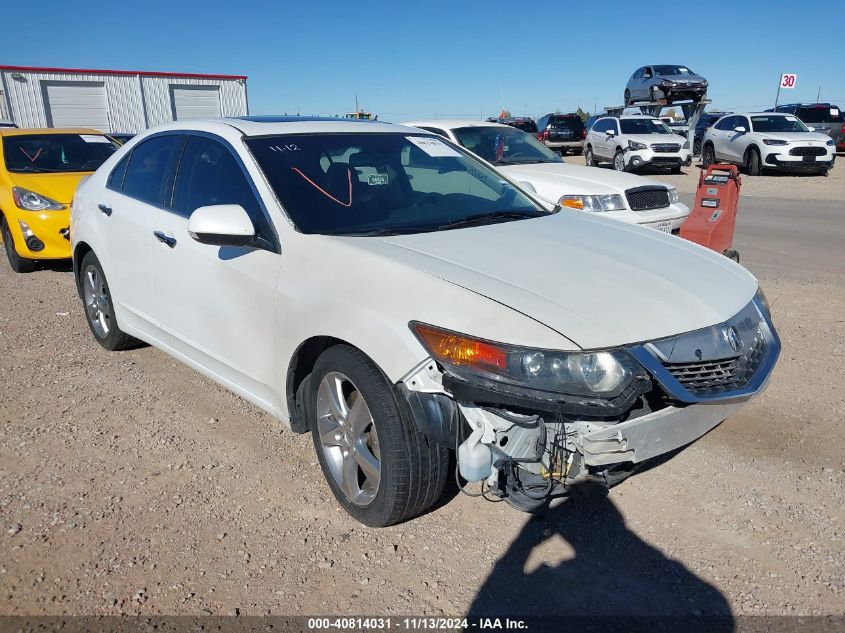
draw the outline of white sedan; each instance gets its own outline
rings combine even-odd
[[[438,134],[472,151],[527,188],[545,201],[569,208],[602,214],[607,217],[677,234],[690,212],[688,207],[680,202],[675,188],[637,175],[568,164],[531,135],[509,126],[495,123],[466,120],[432,120],[410,122],[405,124]]]
[[[516,184],[461,147],[418,129],[381,123],[279,117],[177,122],[149,130],[132,139],[77,189],[72,209],[73,269],[92,335],[105,349],[120,350],[143,341],[156,346],[262,408],[297,432],[310,432],[327,484],[344,509],[365,525],[384,526],[417,516],[438,501],[449,475],[449,451],[457,450],[460,473],[520,509],[534,509],[584,478],[612,485],[630,474],[643,462],[691,443],[737,411],[764,388],[781,348],[767,305],[752,275],[726,258],[686,241],[582,212],[544,208]],[[176,402],[172,424],[181,423]]]

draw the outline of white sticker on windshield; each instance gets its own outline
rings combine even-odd
[[[431,157],[461,157],[460,153],[450,147],[437,138],[431,137],[409,136],[405,138],[415,145]]]
[[[679,67],[679,69],[678,70],[682,72],[689,72],[689,69],[685,67]]]
[[[834,117],[838,117],[840,112],[838,108],[830,108],[830,115]]]
[[[797,118],[793,116],[785,116],[786,120],[791,121],[797,121]]]
[[[95,135],[81,134],[80,137],[84,142],[89,143],[103,143],[110,144],[111,142],[107,137],[99,135]]]
[[[657,119],[651,119],[652,123],[656,125],[662,125],[663,123],[663,122]]]

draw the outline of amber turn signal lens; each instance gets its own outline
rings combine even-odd
[[[499,373],[507,368],[507,356],[504,349],[493,344],[464,336],[456,333],[416,323],[413,327],[421,341],[436,359],[445,363],[457,366],[470,366],[478,369]]]
[[[570,208],[580,210],[584,210],[584,202],[582,198],[578,197],[565,197],[560,200],[561,207]]]

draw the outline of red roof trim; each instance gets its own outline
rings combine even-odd
[[[248,76],[240,75],[205,74],[197,73],[184,73],[166,72],[101,69],[60,68],[52,67],[34,67],[18,66],[0,65],[0,70],[7,71],[36,72],[64,72],[84,74],[100,74],[154,76],[191,78],[214,79],[246,80]]]

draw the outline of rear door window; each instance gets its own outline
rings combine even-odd
[[[123,180],[122,192],[126,195],[145,202],[159,206],[166,206],[168,199],[178,150],[183,139],[182,135],[163,135],[154,137],[142,142],[133,149]]]
[[[809,124],[818,123],[840,123],[844,121],[842,111],[836,106],[826,106],[824,107],[804,107],[796,109],[795,115],[805,123]]]

